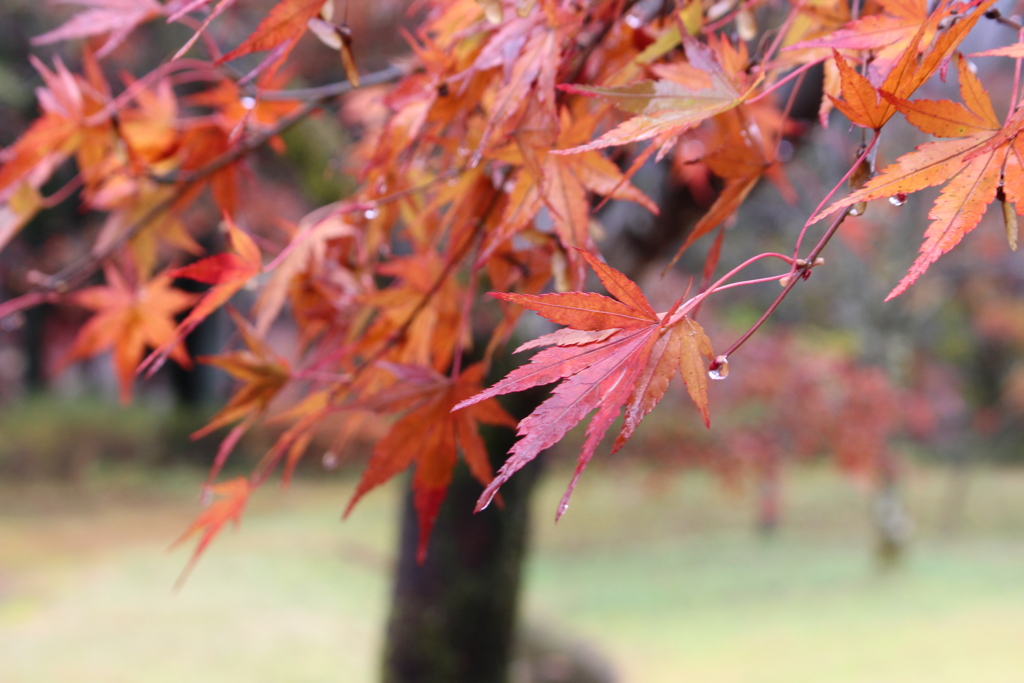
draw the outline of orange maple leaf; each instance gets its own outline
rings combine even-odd
[[[834,52],[834,58],[839,70],[842,86],[843,101],[828,95],[836,107],[856,125],[879,130],[898,110],[889,98],[883,97],[883,93],[904,99],[908,98],[944,65],[969,32],[996,0],[985,0],[938,37],[930,50],[919,57],[926,36],[934,35],[930,31],[931,22],[923,23],[907,43],[906,48],[878,87],[869,78],[857,73],[838,52]],[[942,17],[952,14],[954,6],[947,6],[936,11]]]
[[[105,271],[107,285],[87,288],[72,295],[71,301],[96,312],[79,331],[68,360],[90,357],[110,348],[114,348],[114,362],[120,387],[121,403],[128,403],[131,398],[133,379],[146,347],[166,348],[166,354],[184,368],[191,367],[191,362],[184,348],[175,336],[175,315],[188,308],[194,302],[195,296],[172,287],[173,274],[166,272],[138,286],[131,286],[115,268],[109,266]]]
[[[58,57],[52,71],[38,59],[30,57],[31,62],[42,78],[46,86],[37,90],[37,96],[43,113],[15,143],[5,149],[0,157],[0,200],[4,199],[9,188],[19,181],[28,181],[38,190],[63,161],[86,146],[91,150],[102,149],[109,140],[112,130],[109,121],[105,120],[95,125],[87,125],[87,118],[102,109],[106,85],[92,55],[85,53],[85,66],[89,80],[73,75]],[[89,163],[79,163],[80,168],[88,167]]]
[[[195,520],[182,535],[171,544],[172,549],[200,531],[202,535],[193,553],[176,583],[175,588],[180,588],[209,544],[216,536],[227,522],[232,521],[238,525],[252,490],[250,483],[245,477],[239,477],[208,488],[205,494],[213,497],[212,502]]]
[[[710,151],[698,159],[713,173],[724,180],[724,184],[715,201],[693,227],[671,261],[671,267],[695,241],[712,231],[736,211],[764,175],[770,178],[788,202],[795,200],[795,193],[784,173],[781,165],[775,158],[775,144],[785,132],[799,130],[774,108],[757,104],[742,105],[715,117],[710,126],[712,133],[705,142],[700,143],[701,149],[706,144]],[[687,141],[684,137],[680,142],[681,151],[685,148]]]
[[[401,390],[396,392],[394,387],[384,389],[379,409],[407,408],[406,412],[376,446],[365,471],[345,511],[346,517],[362,496],[415,463],[416,468],[412,483],[419,524],[418,562],[425,559],[430,534],[450,482],[459,448],[472,475],[485,486],[490,482],[493,474],[485,445],[477,430],[478,422],[514,428],[517,422],[494,400],[475,401],[469,410],[454,413],[452,408],[480,391],[484,369],[481,363],[466,368],[455,381],[425,367],[385,363],[385,367],[401,381]]]
[[[440,369],[450,363],[454,350],[460,342],[468,346],[471,342],[469,329],[462,313],[465,291],[455,277],[443,277],[445,270],[444,259],[432,251],[419,254],[392,258],[387,262],[378,265],[377,272],[382,276],[396,278],[387,288],[366,295],[363,299],[377,310],[377,316],[359,341],[360,346],[370,354],[382,347],[390,347],[385,359],[399,363],[420,364]],[[394,335],[401,330],[401,339],[396,344]]]
[[[515,187],[498,226],[489,234],[477,262],[486,262],[502,243],[528,226],[543,204],[548,208],[559,240],[566,249],[576,248],[590,250],[593,245],[590,235],[591,221],[590,193],[614,199],[633,201],[657,215],[657,205],[629,182],[614,162],[594,150],[566,156],[552,153],[548,147],[536,147],[531,144],[539,141],[522,136],[518,146],[521,154],[503,158],[507,161],[522,163],[525,167],[518,174]],[[596,124],[596,115],[585,115],[573,120],[568,110],[563,108],[560,117],[560,129],[554,146],[559,149],[574,148],[589,139]]]
[[[962,102],[921,100],[909,101],[884,93],[887,102],[904,114],[909,121],[924,132],[947,140],[926,143],[899,158],[863,187],[819,213],[811,220],[818,220],[836,211],[863,201],[896,196],[947,183],[929,213],[930,224],[918,257],[907,274],[888,296],[886,301],[902,293],[942,255],[956,246],[965,235],[976,227],[988,206],[1001,190],[1007,201],[1015,204],[1017,214],[1024,208],[1024,139],[1019,135],[1024,125],[1024,113],[1020,110],[1004,125],[1000,125],[988,95],[963,58],[958,56],[957,63]]]
[[[243,386],[231,397],[226,405],[212,417],[206,425],[192,434],[191,439],[198,439],[223,426],[241,420],[228,434],[222,442],[208,476],[211,482],[215,479],[231,451],[241,437],[265,411],[270,403],[290,378],[289,364],[275,353],[256,333],[252,326],[233,309],[228,308],[245,345],[245,349],[213,356],[200,356],[199,361],[222,369],[232,377],[242,382]]]
[[[508,459],[478,500],[477,511],[488,505],[504,482],[596,409],[586,431],[586,437],[572,479],[562,499],[557,516],[563,515],[575,484],[606,431],[625,408],[624,424],[613,446],[613,452],[622,447],[641,421],[663,397],[669,382],[677,372],[681,372],[688,392],[708,424],[706,359],[713,355],[710,343],[702,328],[690,318],[677,314],[678,305],[661,316],[654,311],[638,286],[618,271],[583,252],[583,256],[613,297],[581,292],[539,295],[496,293],[497,298],[522,305],[567,328],[533,341],[520,349],[552,345],[534,355],[529,364],[516,369],[492,387],[454,406],[456,411],[503,394],[561,381],[546,401],[519,423],[518,432],[522,437],[510,450]]]

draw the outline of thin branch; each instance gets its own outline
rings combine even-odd
[[[52,275],[36,273],[36,282],[33,291],[37,293],[62,293],[73,289],[82,284],[97,271],[125,244],[160,214],[168,209],[185,194],[188,186],[182,186],[167,198],[151,208],[129,225],[99,253],[93,253],[79,259]]]
[[[316,87],[274,90],[266,90],[259,93],[258,99],[269,101],[304,101],[313,99],[322,100],[328,100],[346,94],[354,89],[353,85],[348,81],[341,81]],[[406,72],[398,67],[392,66],[380,71],[360,76],[360,87],[377,85],[394,81],[403,76]]]
[[[718,358],[727,358],[747,341],[767,320],[789,294],[799,281],[807,279],[815,266],[821,264],[818,260],[820,254],[849,214],[850,209],[846,208],[836,217],[826,232],[812,250],[806,259],[800,259],[796,262],[797,267],[790,277],[783,290],[755,323],[735,342]]]
[[[303,120],[330,100],[353,90],[354,86],[348,81],[322,87],[311,99],[305,100],[302,105],[281,119],[272,127],[265,129],[201,167],[190,171],[176,171],[161,175],[150,176],[154,181],[162,183],[192,183],[209,176],[257,149]],[[361,86],[375,85],[394,81],[402,77],[405,72],[397,67],[390,67],[361,78]],[[271,91],[279,93],[300,93],[304,91]],[[265,98],[268,93],[264,93],[260,96]],[[278,97],[283,100],[292,98]],[[308,89],[315,91],[319,89]]]
[[[813,224],[810,219],[818,214],[829,200],[852,175],[862,162],[869,156],[879,140],[880,131],[876,131],[870,143],[867,145],[851,167],[834,187],[820,202],[802,228],[795,245],[794,252],[794,258],[799,254],[799,250],[803,239],[808,229]]]

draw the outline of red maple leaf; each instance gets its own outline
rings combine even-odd
[[[613,452],[622,447],[641,421],[664,396],[668,383],[677,372],[681,372],[689,393],[708,424],[706,359],[712,357],[711,345],[702,328],[690,318],[677,313],[678,305],[663,315],[655,312],[637,285],[621,273],[583,251],[583,256],[614,298],[593,293],[575,292],[540,295],[493,293],[496,298],[520,304],[567,328],[524,345],[520,350],[541,345],[553,345],[535,354],[530,363],[517,369],[490,388],[454,406],[457,411],[493,397],[559,381],[550,398],[519,423],[518,432],[522,437],[511,449],[510,456],[478,500],[477,511],[488,505],[504,482],[596,409],[587,429],[576,470],[559,507],[558,516],[565,512],[574,485],[612,422],[625,409],[624,424],[613,446]]]
[[[208,257],[189,265],[169,271],[169,276],[186,278],[215,286],[210,289],[178,327],[172,338],[155,350],[138,369],[151,375],[161,367],[171,349],[212,313],[224,304],[254,276],[262,270],[262,264],[260,250],[250,236],[236,226],[229,216],[225,215],[232,251]]]
[[[430,534],[449,485],[459,448],[472,475],[484,486],[491,481],[492,471],[485,445],[477,430],[478,423],[515,427],[515,421],[496,401],[480,399],[468,410],[454,413],[452,408],[480,391],[484,368],[480,363],[465,369],[455,381],[426,367],[386,363],[385,367],[399,378],[400,386],[382,390],[379,401],[366,400],[355,406],[386,410],[403,409],[407,411],[376,446],[362,478],[345,511],[346,517],[362,496],[415,463],[416,469],[413,478],[414,503],[419,521],[418,562],[425,560]]]
[[[316,16],[324,3],[323,0],[283,0],[274,6],[252,34],[242,43],[221,58],[218,62],[226,62],[248,54],[283,47],[284,53],[276,58],[280,59],[291,50],[298,38],[306,32],[309,20]]]

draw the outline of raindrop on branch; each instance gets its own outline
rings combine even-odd
[[[708,372],[709,377],[714,380],[723,380],[729,375],[729,362],[727,357],[723,355],[720,355],[711,362]]]

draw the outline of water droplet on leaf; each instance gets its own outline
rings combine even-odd
[[[367,220],[371,220],[375,218],[379,215],[379,211],[376,207],[368,209],[364,212],[364,216]]]
[[[251,111],[255,108],[257,103],[255,98],[249,96],[245,96],[241,98],[240,103],[243,109]]]
[[[894,206],[902,206],[906,201],[907,194],[901,192],[889,197],[888,202]]]
[[[726,356],[720,355],[711,362],[708,373],[709,377],[714,380],[723,380],[729,375],[729,362]]]
[[[866,202],[858,202],[851,207],[849,211],[849,216],[858,216],[863,215],[866,209]]]

